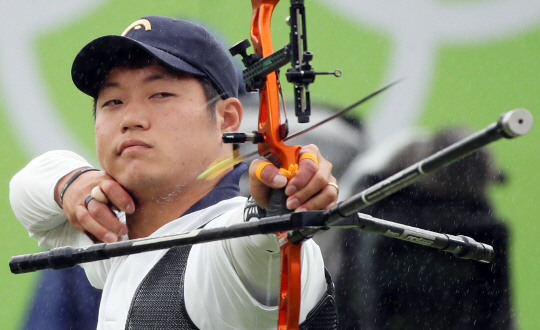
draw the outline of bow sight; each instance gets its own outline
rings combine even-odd
[[[307,123],[311,114],[309,84],[313,83],[316,75],[327,75],[331,74],[337,77],[341,77],[341,71],[338,69],[332,72],[315,72],[310,62],[313,58],[313,53],[307,50],[307,42],[304,0],[291,0],[290,15],[286,20],[287,24],[291,27],[290,36],[290,42],[279,50],[265,57],[258,52],[253,54],[248,55],[247,50],[251,45],[247,39],[237,43],[229,50],[232,56],[241,55],[242,61],[246,67],[243,71],[243,78],[248,92],[253,92],[264,87],[267,75],[272,72],[277,71],[290,62],[292,66],[285,74],[288,82],[294,84],[294,95],[295,113],[298,118],[298,123]]]

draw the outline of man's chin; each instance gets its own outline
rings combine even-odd
[[[115,171],[109,174],[125,189],[129,191],[137,189],[145,189],[152,185],[156,185],[157,181],[152,174],[147,171],[143,171],[139,168],[133,168],[127,167],[122,169],[122,171]]]

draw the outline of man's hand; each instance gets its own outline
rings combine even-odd
[[[135,206],[134,202],[130,195],[111,177],[103,171],[89,171],[82,174],[75,180],[71,183],[64,193],[62,206],[60,202],[60,194],[64,185],[79,169],[64,176],[57,184],[55,188],[55,199],[59,206],[62,207],[67,218],[74,227],[86,234],[96,243],[99,241],[108,243],[115,242],[122,236],[126,234],[128,230],[126,225],[119,221],[111,209],[112,206],[129,214],[134,212]],[[92,190],[97,185],[105,195],[109,202],[107,204],[96,201],[95,199],[90,201],[87,208],[85,204],[86,197],[90,195]]]
[[[308,158],[300,160],[297,174],[288,183],[286,177],[282,175],[276,167],[272,165],[266,166],[260,174],[260,181],[255,174],[257,166],[265,160],[260,159],[256,160],[251,163],[249,171],[250,181],[250,193],[257,204],[263,208],[267,207],[269,188],[279,189],[285,187],[285,194],[289,196],[287,199],[287,209],[298,211],[328,209],[335,205],[338,197],[338,191],[335,177],[331,175],[332,164],[323,158],[315,145],[303,146],[300,152],[300,156],[304,153],[309,152],[317,158],[318,164]]]

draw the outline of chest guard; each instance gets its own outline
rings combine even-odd
[[[170,249],[146,276],[135,293],[129,312],[125,330],[145,330],[149,329],[164,330],[198,330],[187,313],[184,300],[184,285],[185,271],[191,246],[185,246]],[[303,330],[319,330],[337,329],[337,311],[334,299],[334,287],[330,275],[326,271],[327,290],[317,305],[308,315],[306,319],[299,327]]]

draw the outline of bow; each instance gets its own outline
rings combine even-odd
[[[258,133],[263,135],[263,139],[258,148],[259,154],[266,157],[279,167],[286,169],[292,174],[297,163],[300,146],[287,146],[283,141],[287,133],[286,123],[281,124],[280,114],[278,77],[275,70],[266,75],[263,87],[259,81],[254,82],[259,85],[259,112]],[[299,325],[300,304],[301,296],[301,266],[300,262],[301,244],[293,244],[288,241],[286,232],[277,233],[278,238],[281,242],[281,280],[278,310],[278,329],[298,329]],[[252,0],[253,12],[251,30],[251,38],[255,49],[255,53],[265,58],[273,53],[271,36],[270,31],[271,15],[278,0]],[[269,215],[276,215],[282,212],[289,212],[284,205],[287,198],[283,190],[271,192],[268,209]],[[293,52],[293,65],[299,63],[298,52]],[[295,90],[295,94],[301,94],[303,86],[299,84]],[[298,118],[308,119],[309,113]],[[298,48],[298,42],[293,42],[293,48]],[[296,25],[291,22],[292,29]],[[296,14],[290,18],[297,18]],[[294,104],[298,104],[296,97]],[[302,108],[301,102],[298,107]],[[291,11],[295,10],[291,6]],[[302,34],[297,37],[302,38]]]
[[[250,32],[255,54],[247,55],[246,50],[250,45],[246,39],[230,49],[232,56],[240,54],[245,65],[244,80],[248,91],[259,90],[259,113],[258,130],[253,138],[254,143],[258,143],[258,154],[263,156],[279,168],[281,172],[290,178],[297,171],[300,146],[291,146],[283,143],[288,133],[287,122],[281,123],[279,97],[281,92],[277,72],[280,67],[291,61],[292,67],[286,72],[287,80],[294,84],[295,113],[301,123],[309,122],[310,108],[309,84],[313,82],[316,74],[309,63],[313,56],[307,49],[304,0],[291,0],[290,15],[288,22],[291,27],[290,43],[274,53],[270,28],[272,13],[279,0],[252,0],[252,19]],[[279,305],[278,329],[298,329],[300,312],[301,268],[300,260],[301,244],[292,244],[287,237],[287,232],[281,232],[277,234],[281,247],[281,281]],[[291,212],[285,207],[286,196],[283,189],[271,191],[267,212],[270,216]],[[231,139],[229,134],[223,141],[232,142],[246,142]]]

